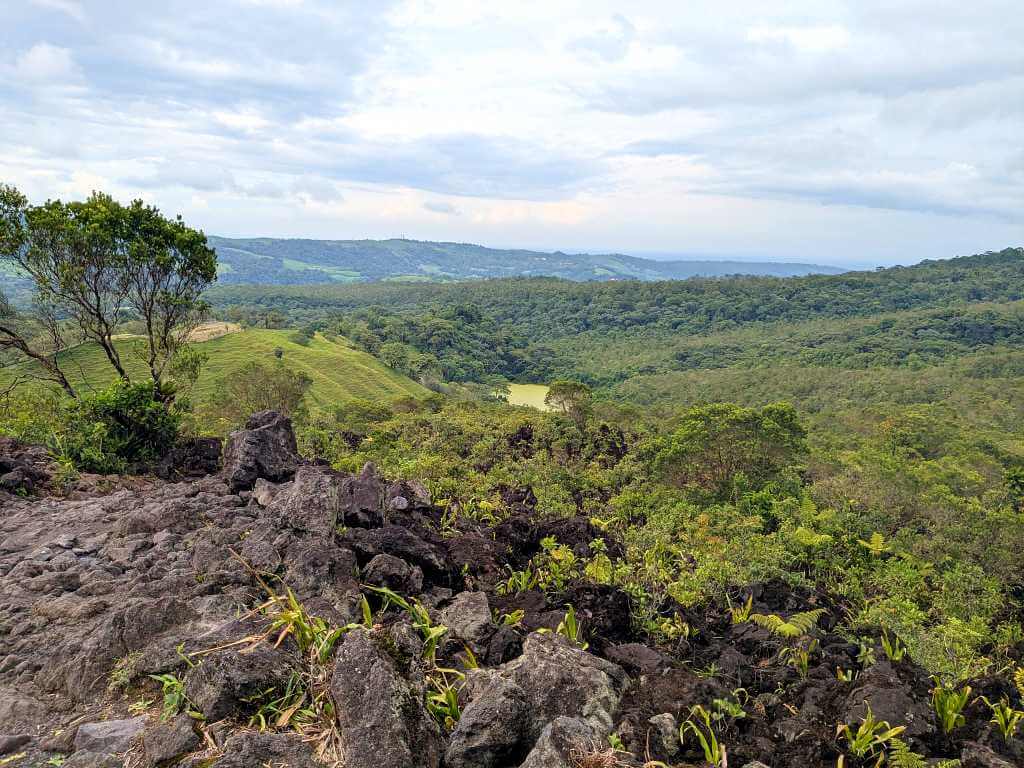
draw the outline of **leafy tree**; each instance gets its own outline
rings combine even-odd
[[[545,404],[552,408],[561,412],[569,417],[577,426],[582,427],[591,411],[593,396],[590,387],[578,381],[562,380],[552,382],[545,397]]]
[[[251,361],[224,375],[214,386],[218,394],[212,407],[218,415],[232,423],[239,423],[255,412],[266,410],[275,410],[285,414],[294,416],[303,414],[305,396],[312,384],[312,378],[306,373],[289,368],[280,361],[268,364]]]
[[[399,342],[387,342],[381,346],[377,355],[383,363],[393,370],[402,373],[408,372],[410,368],[411,356],[411,351],[408,346]]]
[[[753,488],[761,487],[807,452],[806,433],[798,419],[795,409],[789,403],[777,403],[758,408],[745,408],[732,404],[718,403],[687,410],[674,432],[658,441],[654,464],[672,484],[682,487],[694,487],[721,499],[727,499],[731,494],[735,479],[742,475]]]
[[[145,341],[142,355],[151,376],[154,397],[167,400],[172,395],[163,388],[165,370],[208,310],[200,295],[216,278],[216,256],[201,232],[187,227],[180,218],[170,219],[138,200],[124,206],[98,191],[82,202],[49,201],[33,206],[15,187],[0,185],[0,262],[18,274],[26,276],[34,283],[34,322],[46,330],[50,349],[41,350],[36,341],[9,323],[0,328],[3,346],[38,362],[69,395],[77,395],[60,368],[57,353],[68,346],[65,336],[74,328],[82,339],[98,344],[121,379],[131,381],[113,337],[122,323],[133,318],[140,320]]]

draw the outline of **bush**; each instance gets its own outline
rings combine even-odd
[[[180,410],[154,399],[154,386],[150,383],[131,384],[121,381],[107,389],[72,402],[66,407],[64,428],[55,437],[55,452],[71,461],[77,469],[99,473],[123,472],[132,464],[147,462],[161,458],[171,449],[177,438],[181,421]]]
[[[304,372],[294,370],[286,366],[283,361],[276,360],[267,364],[251,361],[230,371],[218,380],[215,385],[216,396],[211,406],[215,415],[230,425],[240,424],[253,413],[266,410],[275,410],[296,419],[301,419],[305,412],[305,396],[312,384],[312,378]]]

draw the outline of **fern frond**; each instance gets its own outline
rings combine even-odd
[[[818,608],[812,610],[795,614],[789,618],[788,623],[794,626],[799,630],[801,634],[806,634],[816,627],[819,620],[826,612],[823,608]]]
[[[870,551],[873,556],[877,557],[884,553],[889,551],[890,548],[887,544],[884,536],[878,532],[874,532],[868,541],[858,539],[858,543]]]
[[[892,738],[889,743],[888,764],[893,768],[926,768],[925,758],[921,755],[912,751],[906,743],[897,738]]]
[[[1024,667],[1023,667],[1016,670],[1013,677],[1015,685],[1022,699],[1024,699]]]
[[[809,632],[816,626],[821,616],[825,613],[824,609],[819,608],[814,610],[794,614],[787,620],[775,614],[751,614],[750,620],[768,630],[772,634],[789,639],[796,638]]]

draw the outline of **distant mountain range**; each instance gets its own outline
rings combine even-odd
[[[740,274],[788,277],[812,274],[836,274],[846,271],[835,267],[798,263],[697,260],[654,260],[618,254],[607,255],[552,253],[513,249],[494,249],[472,244],[395,239],[383,240],[325,240],[258,238],[226,238],[213,236],[208,239],[217,251],[221,284],[306,284],[332,282],[457,280],[522,276],[550,276],[579,281],[627,279],[652,280],[682,279],[699,276],[711,277]]]

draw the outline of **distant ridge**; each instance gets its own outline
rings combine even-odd
[[[404,239],[374,240],[326,240],[259,238],[227,238],[209,237],[218,254],[221,284],[304,284],[338,282],[391,281],[437,281],[524,276],[549,276],[578,281],[596,281],[625,279],[658,280],[724,276],[737,274],[787,277],[814,274],[838,274],[847,270],[834,267],[800,263],[699,260],[654,260],[619,254],[574,254],[513,249],[495,249],[473,244],[420,241]]]

